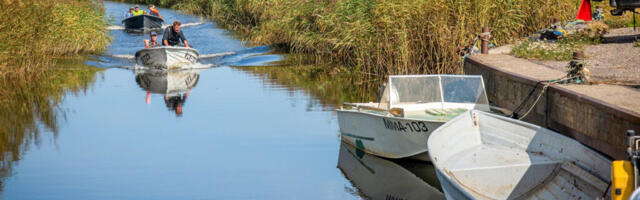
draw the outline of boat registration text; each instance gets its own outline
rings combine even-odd
[[[423,122],[419,122],[415,121],[411,122],[405,122],[386,119],[383,119],[383,121],[385,128],[396,131],[409,132],[428,132],[429,130],[425,123]]]

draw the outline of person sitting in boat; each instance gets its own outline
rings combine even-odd
[[[157,41],[157,33],[154,31],[153,30],[150,34],[150,40],[143,40],[145,44],[145,48],[153,48],[159,46],[158,42]]]
[[[144,10],[140,10],[139,6],[137,5],[135,5],[135,10],[134,8],[133,15],[135,16],[142,15],[146,13]]]
[[[150,15],[155,16],[161,18],[163,17],[159,14],[159,10],[156,8],[155,7],[152,3],[148,8],[150,12],[149,11]]]
[[[126,13],[125,18],[133,17],[134,16],[133,11],[134,13],[134,7],[130,7],[128,12]]]
[[[164,45],[167,46],[173,46],[180,45],[180,42],[184,43],[184,47],[190,48],[186,39],[180,28],[181,24],[179,21],[174,21],[173,25],[169,27],[164,31],[163,40],[162,40]]]

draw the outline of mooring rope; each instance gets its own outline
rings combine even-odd
[[[483,33],[474,38],[473,43],[468,46],[466,46],[463,50],[467,52],[463,55],[462,54],[462,59],[460,63],[460,70],[461,70],[463,74],[465,72],[463,71],[466,58],[470,55],[473,54],[473,48],[476,47],[478,40],[480,40],[480,36],[485,33]],[[481,39],[484,40],[486,39]]]
[[[549,86],[567,81],[574,79],[574,77],[572,76],[567,76],[564,78],[542,81],[537,82],[533,89],[532,90],[519,106],[513,111],[510,117],[514,118],[515,119],[521,120],[527,116],[533,109],[537,104]],[[517,113],[526,105],[526,103],[530,98],[536,90],[539,84],[544,84],[543,88],[542,89],[529,109],[520,117],[519,118]]]

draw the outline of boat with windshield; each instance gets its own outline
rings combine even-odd
[[[389,77],[380,99],[377,103],[347,103],[337,111],[342,140],[362,150],[375,155],[388,158],[402,158],[409,157],[421,160],[429,160],[427,153],[427,140],[432,131],[456,116],[470,109],[489,111],[490,109],[482,77],[473,75],[398,75]]]

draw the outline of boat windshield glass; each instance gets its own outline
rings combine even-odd
[[[409,106],[422,105],[426,107],[439,108],[459,107],[461,105],[466,105],[463,107],[478,108],[474,105],[477,105],[488,108],[488,102],[484,87],[482,76],[464,75],[407,75],[405,76],[390,76],[381,98],[379,106],[385,109],[390,109],[394,107],[401,107],[406,108]]]

